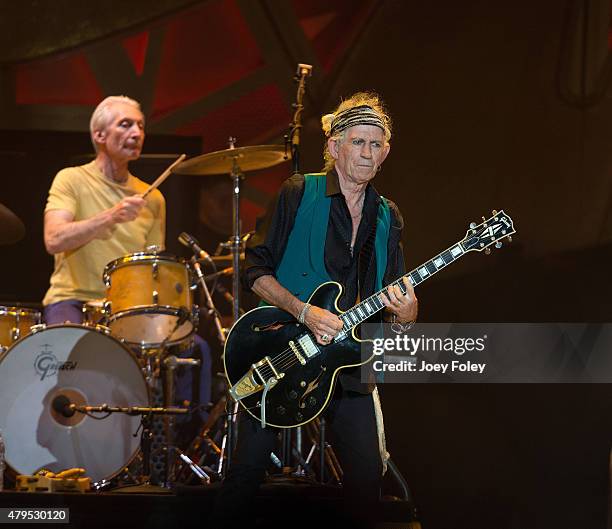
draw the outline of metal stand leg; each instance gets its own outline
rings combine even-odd
[[[319,464],[320,468],[320,481],[323,485],[325,482],[325,442],[326,426],[325,419],[321,417],[319,425],[319,452],[320,460]]]

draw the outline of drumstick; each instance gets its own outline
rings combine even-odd
[[[168,167],[150,186],[147,190],[143,193],[142,198],[146,198],[146,196],[164,182],[166,178],[170,175],[173,168],[185,159],[186,155],[182,154],[179,158]]]

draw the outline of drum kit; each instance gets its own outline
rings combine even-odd
[[[150,421],[155,417],[170,418],[190,410],[173,406],[172,379],[176,365],[197,365],[198,360],[174,357],[168,347],[188,347],[197,331],[200,313],[195,301],[195,291],[200,287],[221,339],[226,338],[199,265],[201,248],[187,240],[196,254],[190,261],[153,249],[120,257],[107,264],[102,276],[106,289],[106,299],[88,302],[83,306],[84,324],[44,325],[39,310],[18,306],[0,306],[0,384],[3,396],[0,400],[0,425],[6,445],[6,462],[15,473],[33,475],[43,468],[53,472],[81,466],[98,488],[103,488],[128,470],[133,461],[140,460],[133,483],[147,483],[150,476],[151,436]],[[240,186],[244,171],[267,168],[289,159],[284,146],[268,145],[236,148],[231,138],[229,149],[199,156],[176,164],[171,172],[175,174],[196,175],[229,174],[233,181],[233,236],[227,244],[231,257],[217,258],[218,263],[231,264],[234,320],[239,314],[239,267],[245,241],[240,232]],[[186,451],[168,450],[165,486],[178,480],[186,482],[196,477],[198,482],[210,482],[210,453],[216,458],[214,474],[223,472],[229,461],[227,430],[231,420],[221,427],[221,448],[210,438],[210,432],[225,412],[223,399],[212,407],[208,420]],[[25,235],[24,225],[14,213],[0,203],[0,244],[13,244]],[[155,388],[164,387],[162,408],[154,398]]]

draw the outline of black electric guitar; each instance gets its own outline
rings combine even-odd
[[[225,372],[230,385],[230,395],[254,417],[264,424],[282,428],[296,427],[314,419],[324,410],[332,394],[337,376],[341,369],[366,364],[372,356],[363,361],[361,341],[356,334],[358,325],[385,307],[379,297],[386,288],[374,294],[344,313],[336,306],[343,287],[335,282],[326,282],[318,287],[309,298],[309,303],[337,314],[345,324],[342,330],[327,346],[318,345],[313,334],[305,325],[298,323],[292,315],[276,307],[262,307],[254,309],[243,315],[230,330],[225,346],[224,357]],[[490,246],[501,247],[501,240],[515,233],[512,219],[502,211],[494,212],[492,217],[478,225],[473,222],[463,239],[406,275],[413,286],[418,285],[443,268],[471,251],[490,251]],[[394,283],[405,293],[405,287],[401,278]]]

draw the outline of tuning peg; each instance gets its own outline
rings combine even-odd
[[[498,249],[502,247],[503,245],[501,241],[497,241],[495,244],[495,247]]]
[[[475,229],[477,225],[475,222],[471,222],[469,226],[471,229]]]
[[[490,255],[491,254],[491,250],[490,247],[487,247],[484,251],[486,255]]]
[[[508,235],[507,240],[510,244],[512,242],[512,238],[513,237],[509,236]]]

